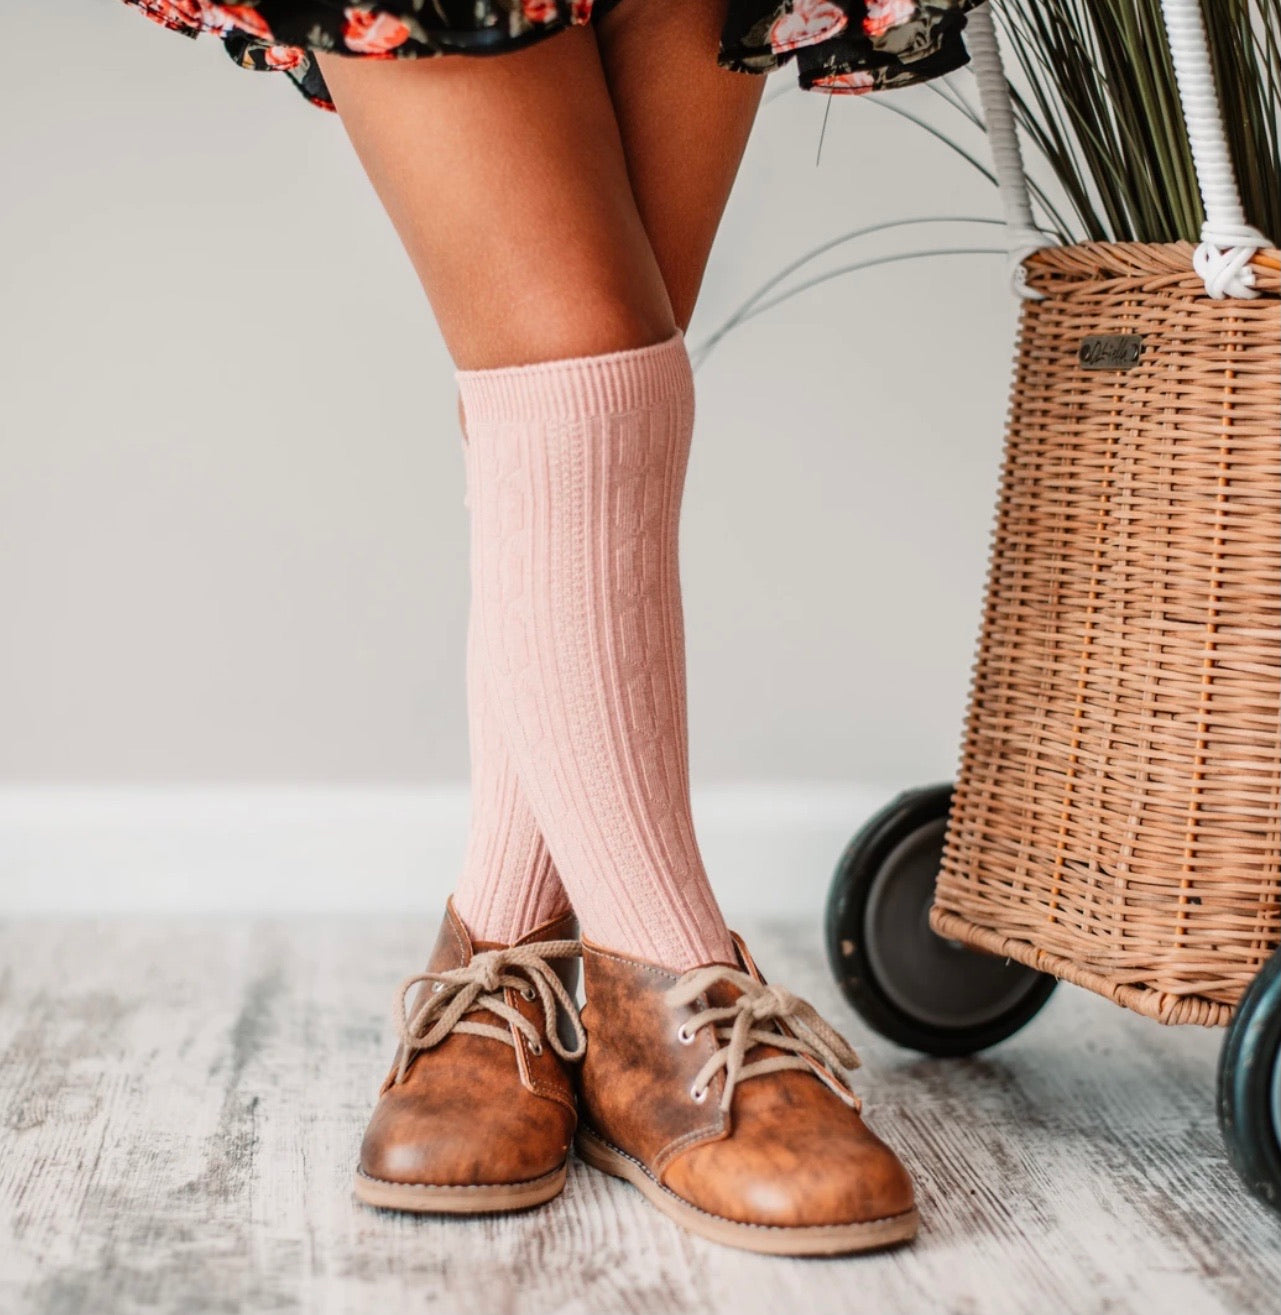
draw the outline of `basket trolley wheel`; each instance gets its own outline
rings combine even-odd
[[[893,1042],[935,1056],[963,1056],[996,1044],[1017,1032],[1043,1007],[1058,982],[1052,976],[968,948],[934,933],[928,923],[952,797],[952,785],[942,784],[905,792],[869,821],[849,843],[837,867],[828,899],[825,927],[829,964],[846,998],[869,1026]]]
[[[1218,1116],[1229,1159],[1246,1185],[1256,1196],[1281,1214],[1281,950],[1276,950],[1248,987],[1228,1028],[1220,1056],[1218,1075]]]

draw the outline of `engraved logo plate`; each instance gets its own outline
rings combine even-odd
[[[1082,338],[1078,351],[1078,361],[1083,368],[1091,370],[1129,370],[1139,362],[1143,348],[1143,339],[1141,335],[1092,335]]]

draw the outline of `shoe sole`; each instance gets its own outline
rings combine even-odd
[[[354,1196],[361,1202],[372,1207],[427,1214],[467,1215],[514,1212],[540,1205],[552,1199],[562,1191],[567,1175],[567,1162],[551,1173],[535,1179],[506,1184],[450,1185],[396,1183],[373,1178],[357,1169],[354,1179]]]
[[[636,1187],[655,1208],[692,1233],[721,1244],[763,1254],[783,1256],[828,1256],[875,1250],[906,1242],[916,1235],[920,1218],[915,1208],[901,1214],[873,1220],[833,1225],[792,1227],[748,1224],[723,1218],[692,1205],[658,1182],[638,1161],[586,1129],[580,1127],[576,1139],[576,1152],[587,1165],[623,1180]]]

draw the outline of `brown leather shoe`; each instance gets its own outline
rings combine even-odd
[[[861,1120],[858,1099],[836,1074],[858,1061],[846,1042],[807,1004],[781,988],[767,986],[739,937],[734,937],[743,970],[717,964],[680,974],[583,942],[587,1054],[581,1067],[578,1153],[588,1164],[631,1182],[659,1209],[689,1230],[712,1240],[760,1252],[791,1255],[838,1254],[885,1246],[914,1237],[918,1222],[911,1179],[897,1157]]]
[[[408,978],[396,993],[396,1017],[401,1043],[364,1136],[354,1188],[356,1197],[369,1205],[420,1212],[468,1214],[516,1210],[548,1201],[562,1190],[576,1118],[576,1101],[566,1064],[582,1056],[585,1039],[573,999],[580,950],[572,913],[538,928],[510,947],[472,942],[450,901],[427,971]],[[562,1018],[570,1037],[566,1041],[557,1030]],[[413,987],[419,988],[412,1007],[405,1003]]]

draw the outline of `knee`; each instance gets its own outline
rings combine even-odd
[[[551,313],[543,321],[536,334],[535,350],[546,353],[545,359],[583,357],[648,346],[670,338],[677,327],[670,305],[589,293]]]
[[[616,294],[606,289],[569,286],[550,297],[528,297],[511,306],[479,336],[474,331],[458,363],[461,369],[495,368],[593,356],[652,345],[670,339],[678,324],[668,303]]]

